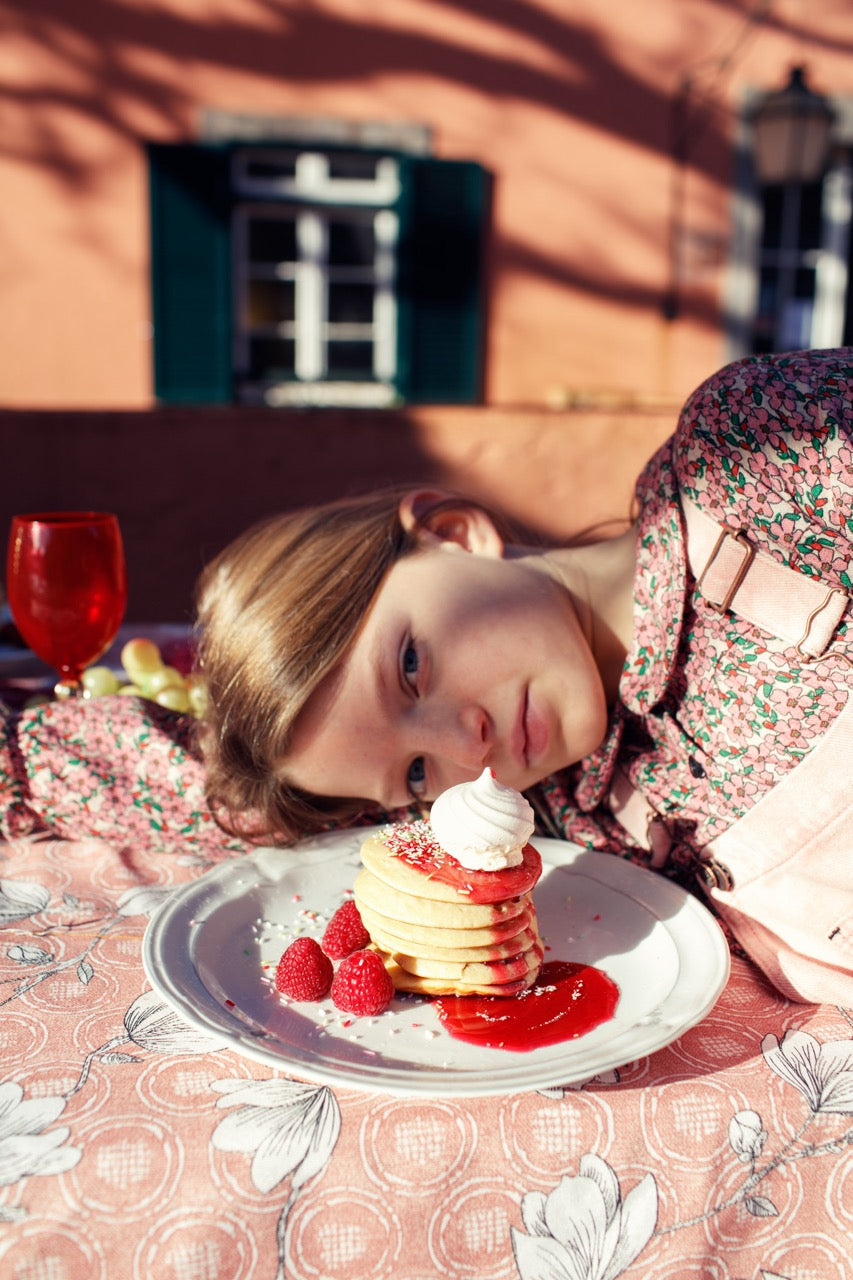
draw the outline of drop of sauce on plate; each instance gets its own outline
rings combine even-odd
[[[592,966],[562,961],[549,961],[543,965],[535,984],[515,997],[484,996],[441,996],[434,1001],[441,1023],[454,1038],[480,1046],[525,1052],[577,1038],[612,1018],[619,1000],[619,988],[604,972]]]

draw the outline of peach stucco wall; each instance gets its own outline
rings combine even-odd
[[[0,232],[4,242],[0,343],[0,406],[139,409],[151,405],[152,389],[144,140],[190,140],[202,108],[423,123],[431,127],[437,154],[482,160],[495,176],[485,400],[493,406],[539,406],[614,391],[677,401],[725,358],[721,312],[731,224],[729,187],[736,113],[746,86],[778,87],[793,62],[805,62],[815,87],[834,93],[853,93],[853,7],[845,0],[412,0],[5,0],[0,6],[4,35],[0,56]],[[685,77],[690,84],[687,184],[679,242],[683,280],[680,315],[673,323],[662,318],[662,299],[667,286],[671,103]]]
[[[429,482],[466,493],[506,512],[536,537],[563,538],[601,521],[623,520],[629,513],[635,475],[674,426],[674,415],[662,410],[637,413],[512,411],[474,408],[375,413],[279,412],[272,410],[158,410],[114,413],[0,411],[0,458],[16,454],[17,468],[0,468],[0,528],[5,529],[13,512],[64,507],[114,509],[120,518],[129,564],[129,620],[187,620],[191,617],[194,582],[202,565],[230,539],[260,517],[300,505],[393,484]]]

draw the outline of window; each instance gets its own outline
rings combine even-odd
[[[396,396],[397,343],[396,259],[399,236],[400,175],[396,159],[385,157],[244,149],[233,156],[232,184],[238,198],[232,213],[234,300],[234,376],[243,398],[279,404],[302,402],[310,385],[312,396],[368,404],[391,404]]]
[[[832,157],[821,180],[804,184],[757,184],[748,133],[744,133],[739,150],[735,197],[735,235],[727,321],[730,358],[745,354],[853,344],[853,103],[835,102],[838,114]]]
[[[821,182],[798,185],[771,184],[761,189],[762,235],[758,261],[758,300],[753,325],[752,350],[758,353],[843,344],[844,338],[850,231],[850,168],[834,167]]]
[[[152,272],[156,395],[163,402],[375,406],[415,402],[474,402],[480,399],[482,334],[482,249],[488,197],[487,175],[479,165],[389,151],[242,144],[150,146]]]

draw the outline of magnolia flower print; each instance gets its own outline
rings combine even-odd
[[[768,1134],[763,1128],[761,1118],[754,1110],[744,1110],[735,1114],[730,1122],[728,1131],[730,1145],[740,1161],[744,1163],[751,1163],[759,1158]]]
[[[823,1142],[805,1142],[805,1134],[815,1125],[832,1124],[828,1117],[853,1113],[853,1040],[841,1040],[822,1043],[807,1032],[788,1031],[781,1041],[773,1034],[765,1035],[760,1047],[767,1066],[802,1095],[808,1105],[808,1111],[799,1127],[775,1153],[764,1152],[768,1134],[758,1113],[750,1108],[735,1113],[729,1123],[728,1136],[731,1149],[748,1170],[744,1182],[732,1196],[716,1205],[697,1222],[740,1202],[753,1217],[775,1217],[778,1211],[769,1194],[757,1194],[760,1186],[772,1187],[772,1176],[792,1161],[840,1153],[853,1144],[853,1130],[829,1136]],[[666,1234],[688,1224],[676,1223],[663,1228],[658,1234]],[[761,1273],[772,1280],[771,1272]]]
[[[0,1007],[28,994],[33,988],[63,972],[74,969],[78,982],[87,987],[95,975],[93,960],[99,945],[125,917],[153,914],[174,889],[167,887],[145,885],[128,890],[119,897],[115,914],[103,920],[87,921],[94,929],[80,953],[66,955],[60,960],[48,948],[29,944],[13,944],[6,952],[7,958],[22,969],[21,977],[12,979],[13,991],[0,1001]],[[0,927],[39,914],[47,908],[50,898],[48,890],[39,883],[0,879]],[[73,915],[86,908],[78,899],[65,894],[62,901],[63,910]],[[81,923],[72,919],[66,923],[53,927],[70,932]]]
[[[581,1160],[577,1177],[565,1176],[551,1193],[531,1192],[523,1197],[521,1209],[528,1235],[511,1228],[514,1254],[521,1280],[614,1280],[628,1268],[646,1246],[655,1228],[658,1204],[656,1183],[649,1173],[622,1200],[619,1182],[613,1169],[600,1157],[588,1153]]]
[[[65,1109],[66,1101],[62,1096],[46,1096],[25,1100],[21,1086],[14,1082],[8,1081],[0,1084],[0,1186],[7,1186],[27,1177],[62,1173],[76,1165],[81,1156],[80,1148],[66,1145],[70,1130],[67,1126],[49,1128]],[[5,1216],[0,1211],[0,1221]]]
[[[197,1029],[186,1022],[153,991],[148,991],[139,996],[126,1011],[123,1021],[126,1035],[120,1039],[129,1039],[139,1047],[160,1053],[177,1055],[190,1054],[200,1054],[219,1050],[225,1046],[227,1039]]]
[[[212,1088],[222,1095],[217,1104],[218,1108],[235,1108],[218,1125],[212,1136],[213,1148],[227,1152],[239,1152],[252,1157],[251,1178],[255,1188],[264,1193],[270,1192],[286,1177],[291,1176],[290,1192],[279,1215],[276,1232],[279,1280],[285,1276],[286,1234],[289,1212],[303,1185],[324,1170],[330,1160],[340,1132],[341,1118],[338,1103],[330,1089],[287,1079],[248,1081],[224,1079],[212,1082]]]
[[[49,891],[39,883],[5,879],[0,879],[0,927],[23,920],[44,910],[49,903]]]
[[[821,1043],[808,1033],[799,1031],[788,1031],[781,1042],[775,1035],[767,1034],[762,1041],[761,1048],[766,1064],[783,1079],[800,1091],[813,1113],[853,1114],[853,1040],[849,1039]]]
[[[336,1099],[329,1089],[284,1079],[251,1082],[224,1080],[212,1082],[212,1088],[223,1095],[217,1103],[217,1108],[237,1108],[220,1122],[213,1136],[213,1147],[223,1151],[238,1151],[252,1156],[251,1179],[260,1192],[269,1192],[288,1175],[293,1174],[293,1187],[298,1187],[324,1168],[330,1158],[340,1131],[340,1113]]]
[[[166,887],[150,885],[143,885],[127,891],[117,899],[118,914],[123,917],[129,917],[137,915],[151,916],[174,891],[173,887]]]
[[[225,1040],[190,1026],[151,990],[139,996],[126,1011],[123,1021],[124,1031],[89,1053],[84,1061],[78,1080],[67,1096],[79,1091],[86,1082],[93,1062],[96,1058],[107,1064],[122,1064],[138,1062],[139,1058],[121,1050],[129,1043],[142,1049],[172,1055],[199,1054],[216,1051],[224,1047]]]

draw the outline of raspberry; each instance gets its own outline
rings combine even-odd
[[[347,900],[335,912],[329,922],[323,935],[321,944],[324,952],[333,960],[339,960],[356,950],[365,948],[370,942],[369,934],[363,924],[355,900]]]
[[[361,948],[342,960],[335,975],[331,990],[332,1001],[338,1009],[361,1016],[369,1016],[381,1013],[391,1001],[395,989],[378,952]]]
[[[300,937],[290,944],[281,956],[276,971],[275,984],[277,991],[295,1001],[315,1001],[324,998],[329,992],[333,978],[333,967],[330,959],[324,954],[316,940],[310,937]]]

